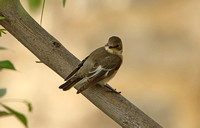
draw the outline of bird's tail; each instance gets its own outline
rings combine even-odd
[[[62,90],[64,91],[68,90],[81,80],[83,78],[73,78],[72,76],[72,78],[68,80],[63,84],[60,86],[59,87],[60,89],[64,89]]]

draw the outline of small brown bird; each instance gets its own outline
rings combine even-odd
[[[59,87],[59,88],[64,90],[64,91],[68,90],[75,85],[80,84],[82,85],[80,89],[78,89],[77,94],[94,85],[99,84],[102,86],[104,86],[108,87],[112,91],[116,92],[117,91],[111,88],[111,87],[107,85],[107,82],[112,78],[113,78],[120,67],[122,63],[122,42],[120,38],[115,36],[111,36],[113,37],[110,37],[107,44],[103,47],[98,48],[94,51],[79,64],[77,68],[73,70],[71,74],[66,78],[66,82]]]

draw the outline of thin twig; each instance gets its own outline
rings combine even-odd
[[[42,22],[44,10],[45,0],[43,0],[42,11],[41,13],[40,24],[42,27]]]

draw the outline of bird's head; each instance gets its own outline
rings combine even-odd
[[[116,36],[113,36],[109,38],[108,42],[105,46],[105,49],[110,53],[120,55],[122,54],[122,42],[120,38]]]

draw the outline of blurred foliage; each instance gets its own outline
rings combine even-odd
[[[5,47],[1,47],[0,45],[0,50],[5,50],[6,48]]]
[[[0,89],[0,97],[3,97],[6,93],[6,89],[4,88],[5,89]]]
[[[5,17],[0,16],[0,20],[6,19],[5,18]]]
[[[5,111],[0,111],[0,117],[5,116],[7,116],[11,114]]]
[[[13,63],[8,60],[2,60],[4,61],[0,61],[0,70],[4,69],[8,69],[15,70],[15,68],[13,64],[11,64]],[[6,48],[5,47],[1,47],[0,45],[0,50],[5,50]]]
[[[42,3],[42,0],[28,0],[28,4],[30,9],[32,10],[30,11],[34,11],[38,10]],[[67,0],[63,0],[63,7],[65,7],[66,1]],[[43,0],[43,3],[45,3],[45,0]],[[42,11],[44,9],[42,6]],[[1,19],[1,18],[0,17],[0,19]]]
[[[34,11],[38,9],[39,9],[40,6],[42,2],[42,0],[28,0],[28,4],[30,9],[32,10],[30,11]]]
[[[28,111],[31,112],[32,110],[32,104],[29,102],[25,100],[15,99],[5,99],[4,101],[0,100],[0,106],[5,109],[3,110],[0,109],[0,117],[10,116],[14,116],[27,128],[28,128],[28,123],[27,119],[25,115],[17,111],[3,103],[3,101],[19,102],[23,103],[28,107]],[[3,69],[7,69],[16,70],[14,66],[11,61],[7,60],[2,60],[4,61],[0,61],[0,72]],[[42,0],[28,0],[28,4],[30,9],[33,11],[34,11],[38,10],[42,2]],[[1,98],[6,95],[7,89],[5,88],[0,88],[0,98]],[[0,37],[2,36],[2,32],[4,34],[6,34],[6,29],[0,29]],[[0,50],[6,50],[6,48],[0,46]],[[66,0],[63,0],[63,7],[65,6]],[[0,15],[0,20],[6,19],[4,18],[6,17],[1,17]],[[42,10],[44,10],[44,6],[43,5]],[[42,4],[45,4],[45,0],[43,1],[44,3]]]
[[[12,108],[11,108],[8,106],[2,103],[2,101],[0,101],[0,106],[1,106],[6,110],[0,110],[0,117],[9,116],[14,116],[27,128],[28,128],[28,124],[27,119],[25,115],[17,111]],[[24,100],[15,99],[12,99],[8,101],[17,102],[21,102],[26,104],[28,108],[29,113],[30,112],[32,111],[32,107],[31,103],[28,102]],[[6,88],[2,88],[1,90],[0,88],[0,98],[2,98],[6,93]],[[6,101],[5,99],[4,101]]]
[[[28,128],[28,126],[27,119],[25,115],[19,112],[8,106],[4,104],[2,100],[0,100],[0,106],[1,106],[6,110],[0,110],[0,117],[10,116],[14,116],[27,128]],[[3,69],[10,69],[15,70],[15,68],[13,64],[8,60],[3,60],[5,61],[0,61],[0,70]],[[31,103],[25,100],[15,99],[8,99],[3,101],[19,102],[21,102],[27,105],[28,109],[29,113],[30,112],[32,111],[32,107]],[[0,88],[0,98],[1,98],[6,95],[7,90],[5,89],[7,88]],[[0,50],[4,50],[7,48],[1,47],[0,46]]]
[[[5,61],[0,61],[0,70],[5,69],[3,68],[7,69],[10,69],[15,70],[15,68],[13,64],[8,60],[3,60]]]
[[[67,0],[63,0],[63,7],[65,7],[66,1]]]
[[[0,37],[2,36],[2,32],[4,34],[6,34],[5,31],[7,30],[4,29],[0,29]],[[6,19],[5,18],[5,17],[0,16],[0,20]]]
[[[0,38],[2,36],[2,32],[4,34],[6,34],[5,30],[6,32],[6,29],[0,29]]]

